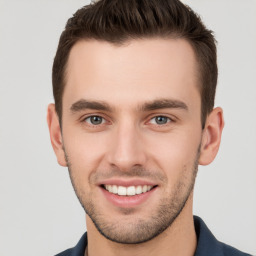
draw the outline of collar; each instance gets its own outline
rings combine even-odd
[[[214,236],[201,218],[197,216],[194,216],[194,221],[195,229],[197,237],[197,247],[194,256],[249,256],[249,254],[244,253],[228,245],[218,241]]]

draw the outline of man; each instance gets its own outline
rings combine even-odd
[[[68,167],[72,184],[78,198],[86,213],[87,231],[76,246],[57,255],[110,255],[248,255],[217,241],[200,218],[192,214],[194,184],[199,164],[206,165],[213,161],[218,151],[224,122],[222,108],[214,108],[214,99],[217,80],[216,47],[213,35],[202,23],[199,17],[190,9],[177,0],[106,0],[102,0],[80,9],[68,22],[61,36],[53,66],[53,90],[55,103],[48,106],[48,122],[52,145],[60,165]]]

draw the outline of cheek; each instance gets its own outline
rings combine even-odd
[[[167,134],[163,134],[148,138],[147,143],[148,155],[150,155],[150,159],[154,161],[158,168],[164,172],[170,182],[173,182],[178,179],[183,172],[187,170],[192,172],[197,156],[198,150],[200,143],[200,135],[196,135],[199,133],[194,133],[193,132],[194,136],[190,136],[188,132],[177,131],[172,133]]]
[[[97,169],[100,162],[104,155],[105,149],[105,144],[102,137],[95,134],[87,134],[78,129],[74,131],[70,129],[66,129],[66,133],[62,135],[64,135],[64,140],[65,150],[68,157],[69,163],[72,164],[72,171],[75,172],[77,176],[88,176],[92,171]]]

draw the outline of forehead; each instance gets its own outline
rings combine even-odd
[[[63,97],[63,106],[69,104],[82,98],[105,101],[115,104],[129,104],[143,103],[143,100],[148,101],[154,100],[154,98],[165,98],[167,97],[185,101],[193,99],[193,95],[196,96],[196,101],[200,101],[197,73],[197,64],[194,52],[190,44],[185,39],[165,39],[156,38],[150,39],[130,40],[123,45],[119,46],[104,41],[88,40],[83,40],[78,42],[72,47],[69,58],[66,72],[66,84]]]

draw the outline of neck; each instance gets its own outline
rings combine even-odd
[[[113,242],[107,239],[100,234],[91,220],[88,216],[86,216],[87,228],[88,239],[88,243],[87,250],[88,256],[95,256],[99,255],[110,256],[126,256],[130,255],[143,256],[149,256],[153,255],[164,256],[168,255],[183,256],[193,256],[195,252],[197,242],[192,212],[192,195],[191,195],[182,211],[169,228],[159,235],[151,240],[147,242],[139,244],[121,244]]]

